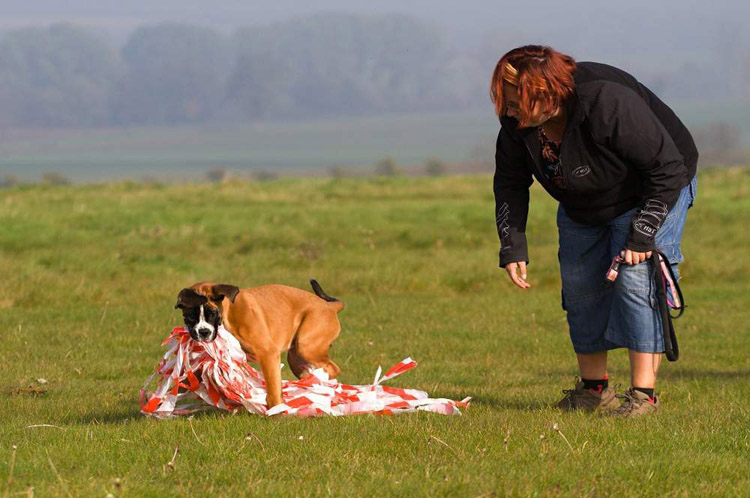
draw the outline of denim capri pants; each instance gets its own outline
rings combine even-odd
[[[594,353],[622,347],[639,352],[660,353],[664,351],[663,333],[653,275],[653,263],[649,260],[636,265],[621,264],[616,282],[608,287],[605,283],[605,275],[614,257],[624,248],[635,210],[631,210],[601,226],[589,226],[570,220],[561,204],[558,209],[557,222],[559,233],[559,255],[562,283],[562,305],[567,314],[571,340],[576,353]],[[668,257],[677,278],[679,278],[677,264],[683,261],[680,245],[688,208],[692,206],[696,195],[696,177],[681,190],[678,200],[656,235],[656,247]]]

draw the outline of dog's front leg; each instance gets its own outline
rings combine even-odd
[[[267,406],[269,409],[283,402],[281,386],[280,359],[280,352],[275,352],[262,355],[259,360],[266,384],[267,398]]]

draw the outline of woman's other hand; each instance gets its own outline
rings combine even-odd
[[[623,258],[627,264],[632,265],[638,264],[645,261],[651,257],[652,253],[651,251],[645,252],[637,252],[625,249]]]
[[[513,283],[523,289],[531,288],[530,283],[526,282],[527,275],[526,266],[526,262],[522,261],[520,262],[516,262],[508,263],[505,267],[506,272],[508,273]]]

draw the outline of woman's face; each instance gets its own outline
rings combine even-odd
[[[517,87],[509,84],[503,85],[505,109],[505,115],[517,119],[520,124],[521,118],[521,112],[519,106],[519,97]],[[524,125],[519,125],[520,128],[527,128],[540,126],[556,114],[544,109],[540,102],[533,102],[531,113]]]

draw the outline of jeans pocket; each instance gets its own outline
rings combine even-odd
[[[694,203],[697,196],[697,174],[691,181],[689,185],[690,195],[690,200],[688,206],[688,208],[692,207]]]
[[[681,248],[679,242],[676,242],[671,244],[663,245],[658,246],[658,250],[666,256],[672,266],[683,262],[684,259],[681,253]]]

